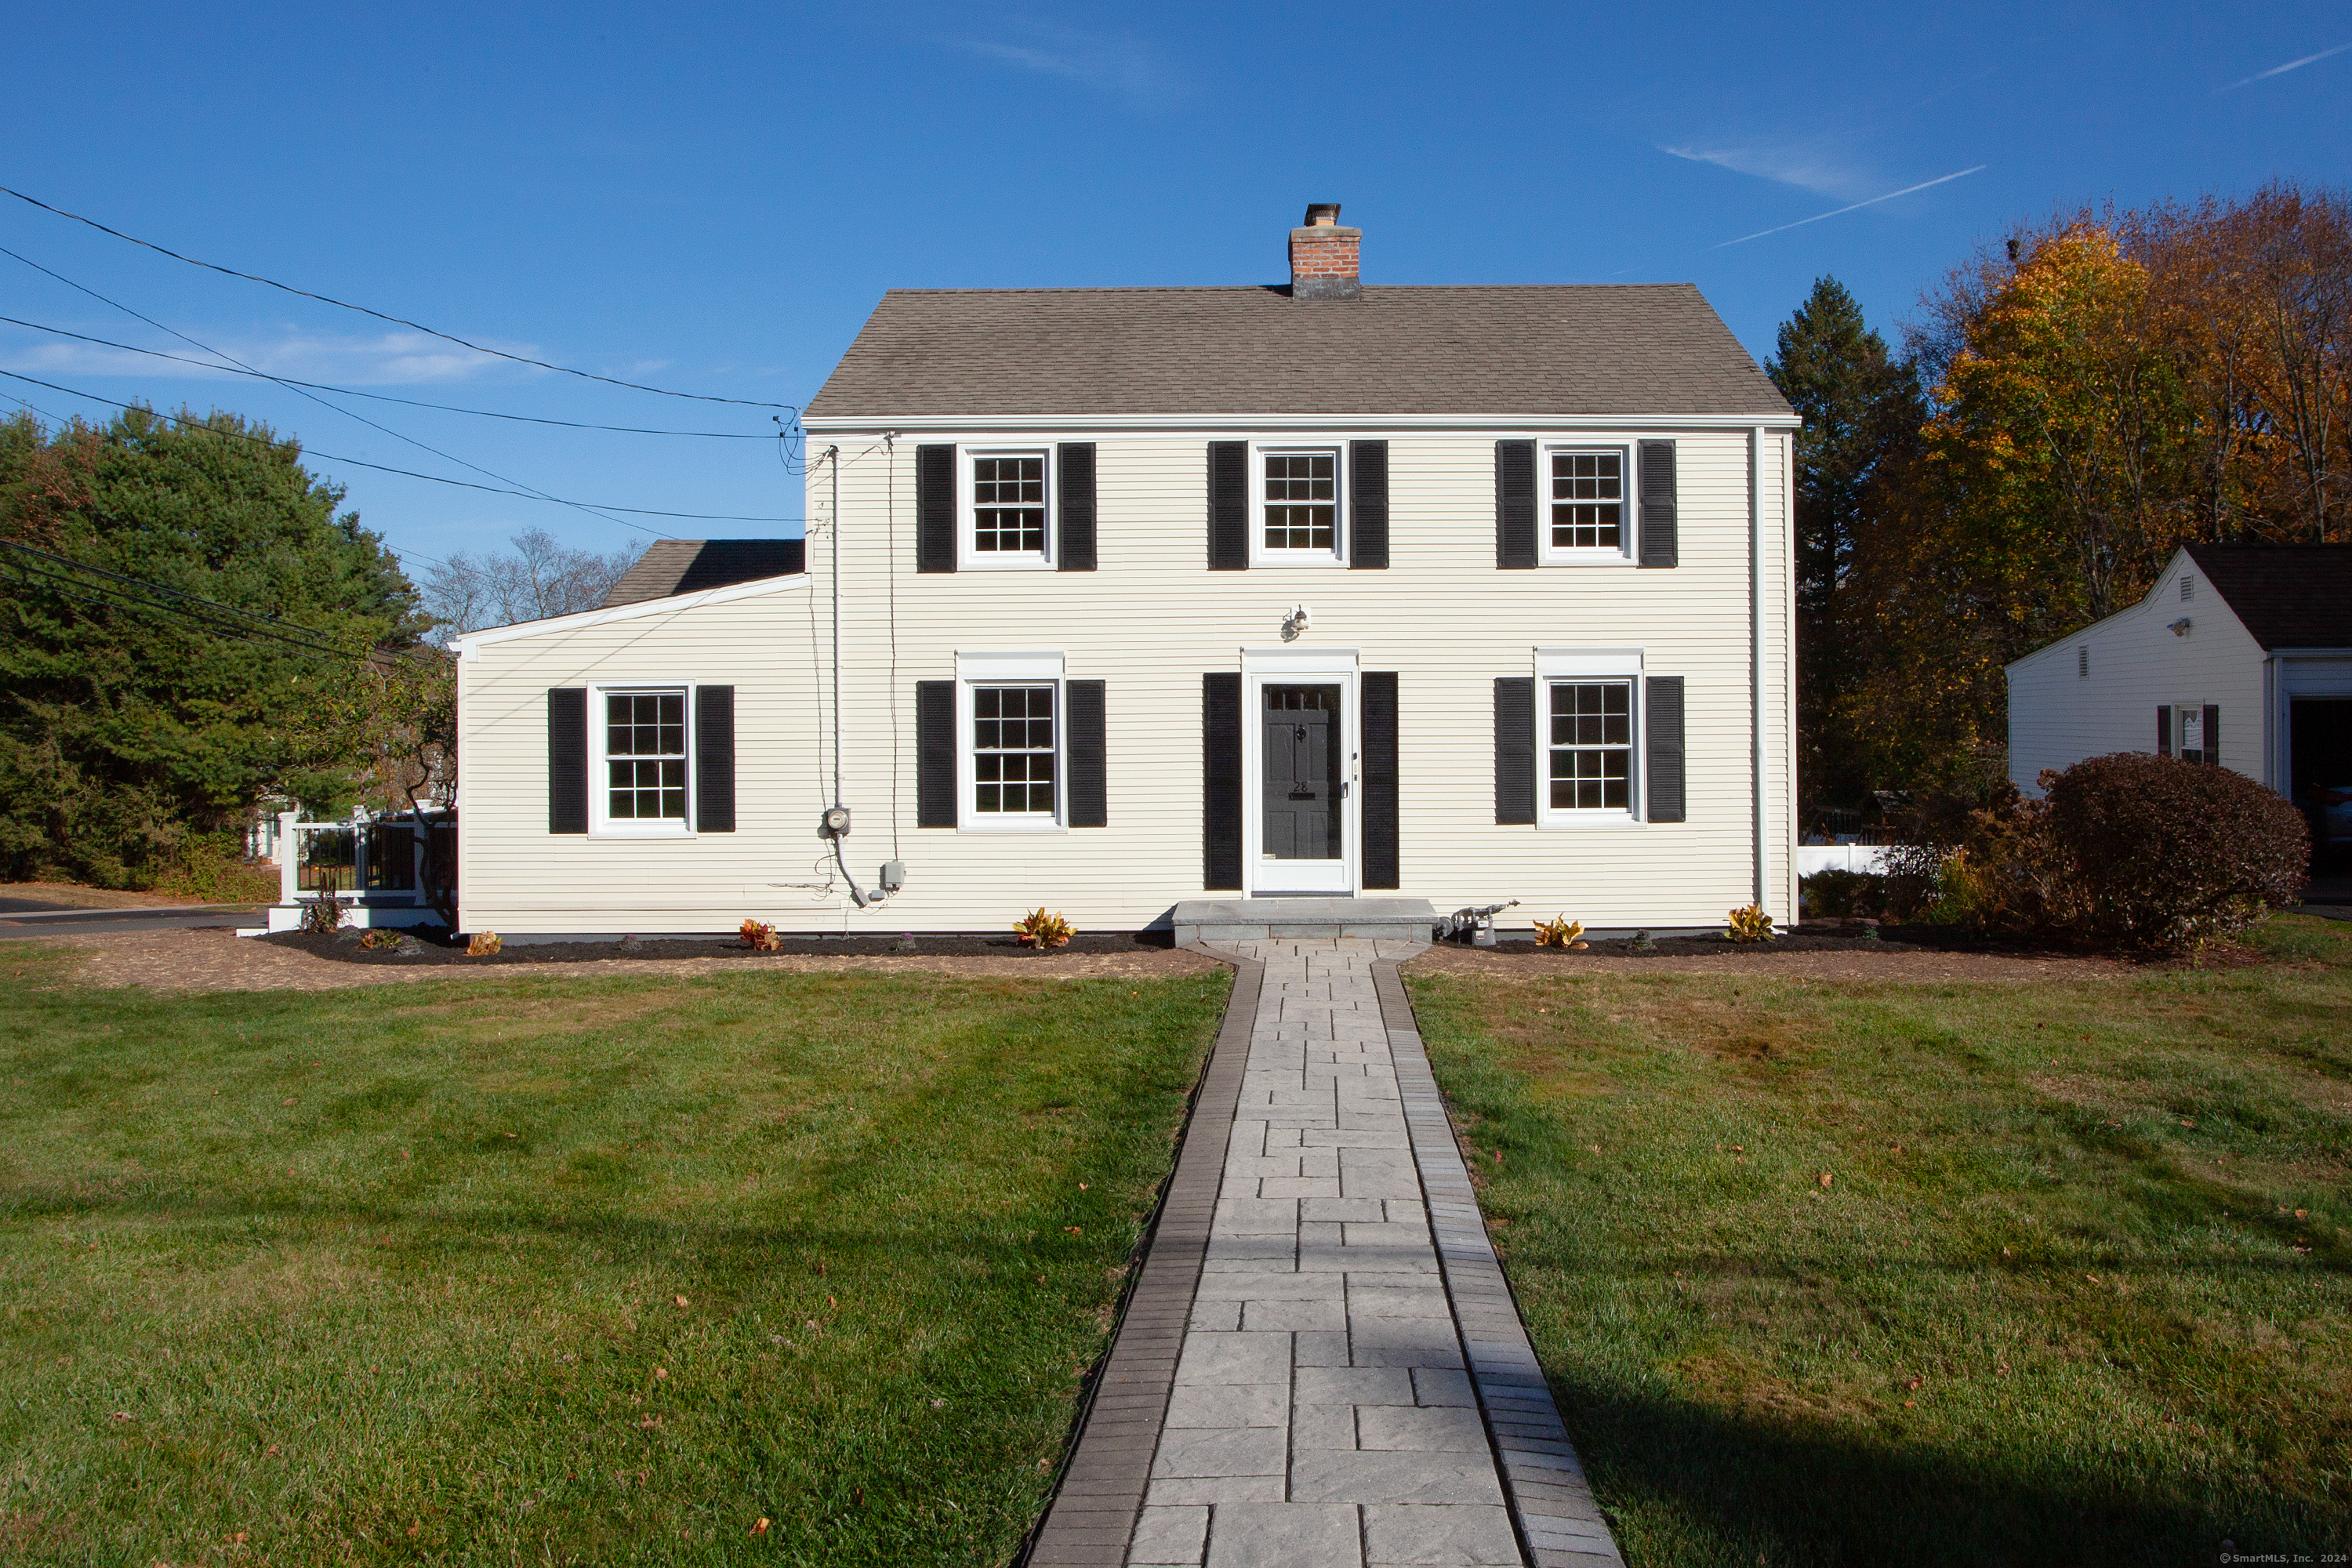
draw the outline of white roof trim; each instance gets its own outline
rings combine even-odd
[[[706,605],[765,595],[809,586],[809,575],[804,572],[651,599],[485,630],[450,640],[449,647],[468,662],[477,659],[481,647],[514,640],[587,629],[618,622],[689,610]]]
[[[1745,431],[1759,428],[1798,430],[1803,422],[1792,414],[1675,416],[1637,415],[1374,415],[1237,414],[1091,415],[1075,412],[1062,416],[973,416],[803,417],[803,428],[812,436],[859,437],[916,433],[1139,432],[1322,430],[1500,431],[1675,430]]]

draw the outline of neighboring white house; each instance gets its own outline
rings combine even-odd
[[[2010,764],[2013,782],[2032,793],[2042,769],[2063,769],[2085,757],[2119,752],[2157,752],[2223,765],[2263,782],[2294,801],[2325,837],[2352,844],[2352,545],[2199,546],[2179,550],[2142,601],[2008,667]]]
[[[1041,903],[1090,930],[1143,929],[1203,896],[1398,894],[1447,908],[1511,900],[1601,929],[1710,927],[1750,901],[1788,921],[1795,914],[1790,445],[1797,417],[1691,286],[1364,287],[1359,236],[1327,207],[1291,233],[1289,287],[889,291],[809,409],[808,570],[756,574],[757,542],[681,542],[650,557],[604,609],[459,638],[463,921],[506,934],[729,931],[748,916],[801,931],[997,931]],[[851,814],[840,867],[819,820],[835,804]]]

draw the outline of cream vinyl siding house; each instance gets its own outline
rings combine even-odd
[[[729,931],[748,916],[798,931],[997,931],[1040,903],[1094,931],[1164,925],[1180,900],[1307,893],[1426,898],[1440,910],[1510,900],[1600,929],[1710,927],[1747,902],[1795,917],[1790,438],[1797,421],[1693,289],[1378,289],[1306,299],[1281,289],[892,292],[809,411],[808,570],[476,636],[461,643],[461,895],[466,926],[509,934]],[[576,704],[594,729],[615,695],[674,692],[689,728],[707,686],[732,716],[730,826],[685,818],[621,823],[595,805],[614,759],[550,716]],[[869,894],[894,861],[905,885],[876,907],[857,908],[818,827],[838,770],[847,868]],[[699,788],[698,734],[650,736]],[[591,809],[560,821],[584,768]]]

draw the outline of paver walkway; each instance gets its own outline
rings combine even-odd
[[[1201,1121],[1227,1113],[1211,1089],[1239,1040],[1230,1024],[1186,1141],[1187,1159],[1222,1141],[1223,1164],[1183,1328],[1136,1352],[1123,1325],[1104,1392],[1123,1405],[1099,1439],[1091,1417],[1071,1470],[1091,1495],[1057,1502],[1032,1561],[1246,1568],[1383,1568],[1410,1563],[1492,1568],[1621,1563],[1576,1461],[1500,1273],[1393,965],[1420,945],[1344,939],[1246,942],[1209,948],[1262,968],[1228,1137]],[[1169,1299],[1166,1215],[1139,1290]],[[1108,1478],[1123,1459],[1136,1467],[1142,1507],[1120,1509]],[[1135,1369],[1153,1353],[1174,1358],[1156,1396]],[[1079,1508],[1091,1509],[1091,1544],[1078,1542]]]

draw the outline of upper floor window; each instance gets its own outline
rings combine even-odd
[[[1543,555],[1546,560],[1631,560],[1629,458],[1624,448],[1558,448],[1547,449],[1546,505],[1542,533]]]
[[[1339,454],[1336,448],[1307,450],[1266,450],[1261,454],[1258,558],[1267,563],[1337,564],[1341,563]]]
[[[974,454],[971,458],[967,563],[972,566],[1047,564],[1049,552],[1047,455],[1041,452]]]

